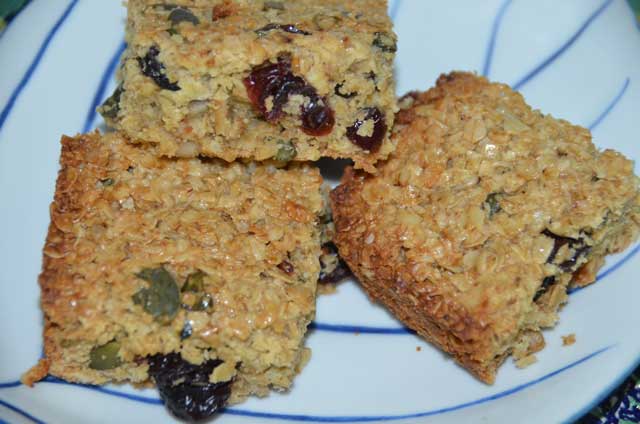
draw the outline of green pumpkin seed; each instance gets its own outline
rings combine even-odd
[[[284,3],[280,1],[270,0],[272,1],[268,0],[264,2],[264,9],[266,10],[270,9],[283,10],[285,9]]]
[[[203,279],[206,274],[201,271],[196,271],[188,276],[181,290],[183,292],[193,292],[195,293],[204,291],[204,283]]]
[[[488,216],[490,220],[496,213],[501,212],[501,207],[499,203],[499,199],[500,193],[490,193],[485,200],[485,207],[488,211]]]
[[[114,180],[111,178],[107,178],[103,179],[100,179],[99,182],[100,186],[104,188],[105,187],[111,186],[114,184]]]
[[[282,162],[288,162],[292,160],[297,156],[297,152],[295,147],[291,141],[278,141],[278,150],[275,156],[275,160]]]
[[[189,22],[197,26],[200,22],[198,18],[186,7],[175,7],[171,12],[168,17],[172,24],[172,26],[180,24],[182,22]]]
[[[212,306],[212,300],[210,295],[204,292],[204,277],[207,275],[203,272],[198,270],[188,276],[183,285],[181,291],[184,293],[194,293],[198,295],[193,302],[186,303],[182,303],[183,308],[189,311],[204,311],[208,309]],[[193,300],[195,296],[188,296],[186,299]]]
[[[89,368],[96,370],[107,370],[115,368],[123,364],[118,355],[120,344],[114,340],[103,345],[94,347],[90,352],[90,359]]]
[[[384,32],[376,32],[374,35],[373,46],[377,47],[384,52],[392,53],[397,51],[397,47],[395,38],[389,34]]]
[[[105,118],[115,119],[120,111],[120,99],[122,94],[124,90],[122,86],[123,85],[119,85],[110,97],[106,99],[104,103],[98,108],[98,112]]]
[[[178,286],[171,274],[162,267],[150,269],[144,269],[140,272],[136,274],[136,276],[150,283],[149,288],[143,288],[133,295],[133,302],[138,305],[141,305],[145,311],[153,316],[156,320],[167,323],[171,321],[177,314],[180,304],[180,295]]]

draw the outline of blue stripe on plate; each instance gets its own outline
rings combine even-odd
[[[233,415],[260,418],[295,421],[318,422],[356,422],[389,421],[438,415],[475,406],[508,396],[540,383],[589,360],[601,354],[614,347],[614,344],[595,351],[562,367],[530,381],[495,394],[470,401],[442,408],[406,414],[384,415],[329,416],[274,413],[262,411],[254,411],[236,408],[225,408],[222,413]],[[48,377],[41,383],[47,383],[74,386],[92,390],[109,395],[147,404],[162,404],[161,399],[130,394],[97,386],[73,384],[53,377]],[[25,414],[27,412],[19,411]]]
[[[120,59],[120,57],[126,47],[126,43],[123,40],[110,59],[103,73],[98,86],[96,89],[93,99],[86,117],[84,126],[82,132],[86,133],[90,130],[97,114],[96,109],[103,101],[106,88],[116,69]]]
[[[30,420],[35,423],[40,424],[44,424],[44,421],[41,420],[28,413],[28,412],[8,402],[1,399],[0,400],[0,405]]]
[[[498,32],[503,18],[505,13],[509,6],[512,2],[512,0],[505,0],[500,7],[497,13],[493,23],[492,28],[490,39],[486,49],[485,58],[482,75],[488,78],[489,76],[492,61]]]
[[[9,100],[0,113],[0,131],[1,131],[6,120],[15,104],[16,100],[27,85],[54,37],[71,13],[77,4],[79,0],[72,0],[46,36],[37,53],[24,75],[11,94]]]
[[[332,332],[345,333],[381,334],[392,335],[415,335],[416,333],[412,330],[406,327],[386,327],[364,326],[356,325],[336,324],[332,324],[313,321],[308,328],[311,330],[316,330]]]
[[[612,100],[607,106],[589,126],[588,128],[592,131],[599,125],[614,108],[622,98],[630,84],[630,79],[631,78],[627,77],[620,90]]]
[[[20,386],[21,384],[22,383],[18,380],[14,381],[4,383],[0,383],[0,389],[10,388]]]
[[[612,4],[613,0],[607,0],[595,11],[589,17],[571,37],[559,48],[533,69],[526,74],[519,80],[511,85],[515,91],[519,90],[527,83],[557,59],[571,47],[575,42],[594,21]]]

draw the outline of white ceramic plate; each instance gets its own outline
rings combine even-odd
[[[547,347],[538,356],[539,362],[522,371],[509,362],[503,366],[493,387],[478,382],[437,350],[402,329],[382,308],[372,305],[354,282],[342,284],[336,294],[319,299],[316,328],[307,339],[314,356],[289,394],[274,394],[265,399],[254,399],[227,410],[215,423],[242,423],[281,420],[340,422],[402,420],[409,422],[559,422],[577,418],[622,381],[640,360],[638,321],[640,246],[636,244],[624,253],[608,259],[597,284],[572,295],[558,327],[545,333]],[[81,132],[101,124],[92,110],[114,89],[113,72],[122,47],[124,12],[119,1],[33,0],[0,37],[0,294],[0,418],[9,422],[171,422],[154,390],[138,391],[127,386],[101,388],[81,387],[48,380],[31,389],[16,383],[21,374],[36,362],[41,352],[41,314],[38,307],[37,277],[58,164],[60,135]],[[554,115],[592,128],[595,141],[600,147],[612,147],[635,159],[640,157],[637,110],[640,105],[640,32],[625,0],[452,1],[392,0],[389,4],[400,40],[397,61],[398,93],[430,87],[440,73],[454,69],[473,70],[520,89],[531,104]],[[577,344],[562,348],[561,335],[576,333]]]

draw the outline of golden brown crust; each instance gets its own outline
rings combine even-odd
[[[520,360],[545,346],[539,329],[556,324],[558,307],[567,301],[566,288],[573,278],[577,284],[591,283],[606,254],[624,249],[638,234],[640,199],[632,162],[612,150],[597,151],[587,130],[532,110],[518,94],[505,85],[493,83],[469,73],[455,72],[439,77],[436,87],[424,93],[413,93],[401,99],[393,136],[398,151],[378,167],[376,177],[349,169],[331,196],[338,249],[369,295],[389,308],[404,323],[455,357],[456,361],[487,383],[493,383],[497,368],[510,355]]]
[[[321,177],[316,169],[303,165],[278,170],[272,166],[191,159],[160,159],[147,147],[132,147],[117,132],[103,136],[97,133],[62,139],[61,167],[51,210],[51,221],[44,249],[43,268],[40,278],[42,308],[45,314],[45,359],[24,378],[30,383],[49,373],[70,381],[99,384],[111,381],[145,382],[148,378],[143,357],[157,353],[180,352],[186,360],[196,363],[216,357],[238,368],[231,401],[236,402],[250,394],[265,395],[270,387],[286,389],[309,355],[302,342],[307,326],[314,314],[320,250],[318,215],[322,214]],[[212,308],[192,312],[183,306],[169,323],[156,320],[132,296],[149,284],[135,275],[143,270],[163,266],[181,287],[189,274],[203,271],[203,293],[211,297]],[[89,368],[91,349],[114,340],[118,342],[121,365],[108,371]],[[277,266],[286,260],[294,271],[285,273]],[[188,339],[180,335],[187,321],[192,329]],[[192,294],[182,292],[180,302],[190,304]]]

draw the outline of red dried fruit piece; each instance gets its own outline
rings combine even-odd
[[[291,263],[286,260],[285,260],[276,266],[287,275],[292,275],[295,271],[294,267]]]
[[[307,99],[300,107],[300,115],[303,131],[309,135],[320,136],[329,134],[332,130],[335,122],[333,110],[329,107],[325,99],[320,97],[315,89],[302,78],[293,74],[291,70],[291,59],[287,56],[279,56],[276,63],[268,61],[253,68],[250,74],[243,80],[249,99],[260,114],[269,122],[277,122],[283,114],[283,107],[288,102],[291,95],[299,94]],[[271,97],[270,108],[267,107],[267,101]]]
[[[365,109],[365,115],[362,120],[358,119],[348,128],[346,133],[348,138],[356,145],[365,150],[372,152],[376,152],[380,147],[387,130],[384,114],[377,107],[375,107]],[[373,129],[370,135],[366,136],[358,134],[358,130],[368,121],[373,121]]]

